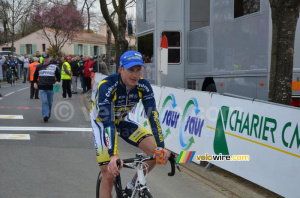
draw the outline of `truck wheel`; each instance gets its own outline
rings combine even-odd
[[[214,84],[210,84],[206,87],[205,91],[213,92],[217,92],[216,87],[216,85]]]

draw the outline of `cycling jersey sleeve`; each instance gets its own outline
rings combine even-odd
[[[162,133],[162,131],[159,120],[159,115],[156,106],[154,95],[152,88],[149,82],[145,81],[144,82],[144,87],[141,89],[142,93],[142,100],[146,115],[147,115],[155,141],[156,145],[156,147],[160,147],[165,148],[164,141]]]
[[[105,138],[105,144],[108,150],[109,155],[111,156],[116,155],[118,154],[117,141],[117,136],[116,134],[117,132],[115,128],[114,119],[114,113],[112,109],[113,95],[111,92],[109,85],[106,82],[106,80],[104,80],[100,82],[100,86],[98,88],[98,104],[97,102],[98,108],[98,117],[103,124],[104,128],[103,134]]]

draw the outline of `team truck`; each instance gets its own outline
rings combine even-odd
[[[271,11],[269,0],[162,0],[143,0],[137,1],[136,12],[137,16],[136,23],[137,49],[142,53],[147,66],[144,72],[144,77],[154,84],[158,83],[163,86],[178,87],[204,91],[218,92],[222,94],[226,93],[263,100],[268,100],[268,96],[270,72],[272,36],[272,26]],[[299,104],[300,92],[300,29],[298,20],[295,40],[293,82],[293,104]],[[168,74],[162,74],[160,69],[159,60],[161,38],[165,35],[168,41]]]

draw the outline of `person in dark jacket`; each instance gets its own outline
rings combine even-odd
[[[83,92],[81,93],[85,93],[86,91],[86,89],[84,81],[84,77],[83,72],[84,74],[83,70],[84,72],[84,65],[85,63],[82,57],[82,55],[80,56],[76,56],[76,60],[77,64],[78,64],[80,65],[79,74],[81,84],[81,88],[82,86]]]
[[[77,94],[77,83],[78,79],[80,76],[80,62],[75,60],[76,61],[72,61],[71,65],[72,75],[73,73],[72,80],[72,94]]]
[[[42,116],[45,122],[49,121],[48,120],[51,116],[51,112],[53,100],[53,85],[57,87],[60,81],[61,77],[60,71],[59,70],[56,65],[52,64],[48,64],[50,63],[50,57],[48,54],[44,54],[46,55],[43,55],[43,63],[39,64],[36,69],[34,75],[34,88],[40,90],[40,97],[42,100]]]

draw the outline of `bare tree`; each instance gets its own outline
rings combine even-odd
[[[299,16],[299,12],[300,0],[268,0],[270,1],[272,20],[272,41],[271,64],[269,92],[269,101],[289,105],[291,105],[291,100],[292,92],[291,87],[292,83],[293,63],[294,47],[296,27]]]
[[[116,53],[116,62],[119,62],[120,56],[127,50],[128,46],[128,42],[125,37],[126,33],[126,14],[127,16],[126,6],[131,6],[134,2],[135,4],[135,0],[130,0],[132,1],[127,2],[127,0],[110,0],[112,1],[104,0],[99,0],[102,14],[112,33],[115,39]],[[113,12],[115,12],[117,16],[117,23],[113,20],[112,16],[109,11],[108,6],[110,4],[112,4],[113,8]]]
[[[4,1],[0,0],[0,20],[2,24],[3,28],[3,39],[2,37],[1,42],[7,43],[9,38],[8,21],[9,16],[8,18],[9,3],[6,1]]]
[[[81,13],[82,12],[83,14],[84,8],[86,8],[87,18],[87,32],[90,33],[91,31],[91,18],[95,18],[96,17],[95,13],[92,12],[91,9],[93,5],[96,1],[97,0],[84,0],[84,3],[82,9]]]
[[[23,1],[21,0],[1,0],[0,3],[2,13],[1,16],[4,27],[4,31],[8,30],[11,36],[11,51],[14,52],[14,46],[15,38],[18,26],[20,22],[24,17],[28,16],[29,10],[30,12],[32,8],[34,3],[34,0]]]

